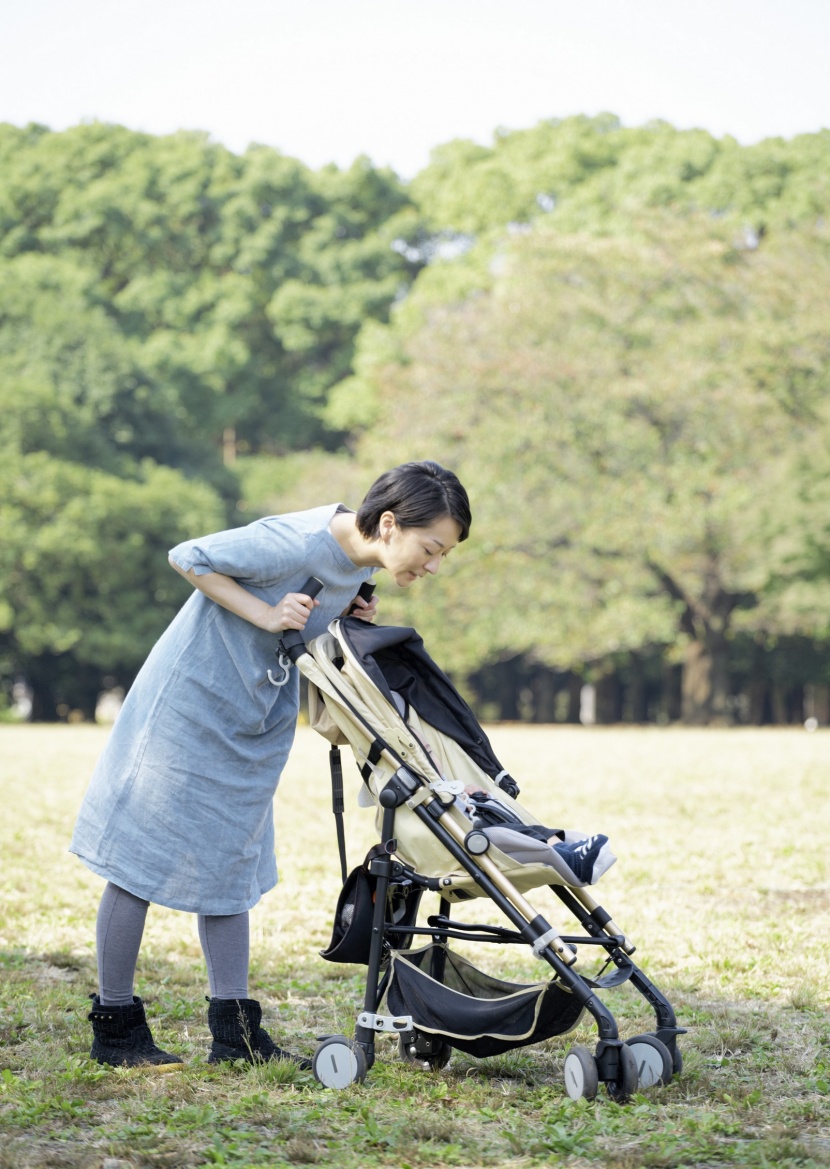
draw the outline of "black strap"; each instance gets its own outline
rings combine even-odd
[[[344,809],[343,777],[341,757],[339,749],[335,744],[330,747],[330,766],[332,789],[332,806],[335,819],[339,854],[340,858],[342,879],[345,883],[348,874],[343,817]]]
[[[616,960],[616,968],[608,974],[603,976],[603,972],[610,965],[611,959],[606,962],[596,977],[590,978],[585,975],[582,976],[585,983],[592,988],[607,989],[620,985],[629,979],[634,971],[634,964],[630,959],[621,957]]]
[[[375,739],[371,745],[367,757],[367,763],[360,768],[360,772],[364,781],[368,783],[374,767],[379,761],[382,756],[384,745],[380,739]]]

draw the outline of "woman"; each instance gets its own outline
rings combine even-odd
[[[258,520],[248,526],[185,542],[170,551],[170,562],[196,589],[153,649],[128,694],[83,801],[70,849],[94,872],[108,880],[97,916],[98,994],[92,996],[93,1057],[101,1063],[131,1066],[182,1062],[154,1045],[141,1000],[133,995],[134,975],[148,906],[151,902],[196,914],[210,989],[208,1021],[213,1038],[209,1061],[287,1057],[261,1026],[261,1006],[248,997],[249,910],[276,882],[272,800],[295,734],[299,689],[296,669],[282,687],[274,684],[276,634],[295,628],[310,638],[324,632],[331,620],[357,606],[355,615],[372,621],[378,604],[356,594],[377,568],[385,568],[400,588],[437,571],[443,557],[469,534],[471,518],[467,494],[454,474],[432,462],[407,463],[383,474],[372,486],[356,514],[339,504]],[[311,575],[324,583],[317,601],[299,591]]]

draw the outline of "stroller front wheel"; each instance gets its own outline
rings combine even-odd
[[[564,1066],[564,1075],[566,1091],[570,1098],[576,1100],[583,1098],[590,1100],[594,1099],[597,1094],[599,1080],[596,1059],[588,1049],[580,1046],[573,1046],[565,1057]]]
[[[354,1083],[363,1083],[368,1071],[368,1062],[364,1051],[359,1045],[343,1036],[336,1035],[328,1037],[319,1044],[312,1058],[312,1071],[316,1080],[326,1088],[343,1089]]]

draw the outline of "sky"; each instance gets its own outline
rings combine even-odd
[[[544,119],[611,112],[631,127],[660,118],[679,128],[699,127],[749,143],[773,136],[790,137],[830,127],[830,0],[278,0],[7,0],[0,24],[0,121],[20,126],[36,121],[58,131],[82,121],[112,122],[156,134],[199,129],[237,153],[253,142],[270,145],[316,169],[331,161],[344,168],[362,154],[408,178],[428,163],[431,149],[456,137],[489,144],[497,128],[526,129]]]

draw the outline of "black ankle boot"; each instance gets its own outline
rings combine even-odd
[[[142,1000],[134,996],[132,1005],[124,1006],[102,1007],[99,995],[91,995],[93,1006],[88,1018],[92,1024],[94,1037],[90,1057],[102,1064],[127,1067],[174,1065],[183,1064],[181,1059],[158,1048],[154,1042],[150,1029],[147,1023]]]
[[[311,1061],[286,1052],[275,1044],[266,1030],[261,1027],[262,1010],[258,1001],[247,999],[229,999],[209,998],[208,1021],[213,1040],[208,1059],[209,1063],[242,1059],[250,1063],[280,1059],[290,1060],[304,1070],[311,1069]]]

